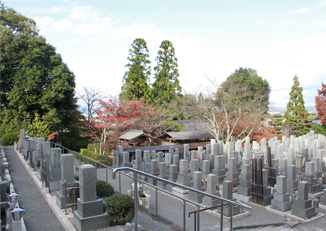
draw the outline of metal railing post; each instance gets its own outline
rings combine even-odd
[[[220,230],[223,231],[223,200],[221,200],[221,211],[220,216],[221,214],[220,226]]]
[[[197,214],[197,231],[200,231],[200,208],[198,205],[197,209],[198,209],[196,216]]]
[[[134,201],[135,217],[135,230],[137,231],[138,229],[138,193],[137,176],[137,172],[134,172]]]
[[[155,202],[156,216],[158,216],[158,190],[159,189],[155,188],[156,189],[155,194],[155,199],[156,201]]]
[[[119,192],[121,195],[121,174],[119,172]]]
[[[66,178],[64,181],[64,189],[65,203],[65,213],[67,216],[67,189]]]
[[[194,217],[194,231],[196,231],[196,222],[197,224],[196,220],[196,216],[197,212],[195,212]],[[189,216],[190,216],[190,215],[189,214]]]
[[[231,211],[230,224],[230,231],[234,230],[233,229],[233,204],[231,204],[231,209],[230,213]]]
[[[183,200],[184,204],[183,205],[183,230],[186,231],[186,202],[187,201]]]

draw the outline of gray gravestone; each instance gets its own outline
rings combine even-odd
[[[277,182],[276,187],[277,191],[274,193],[274,197],[271,202],[271,207],[279,211],[285,212],[291,210],[292,208],[293,201],[291,200],[290,199],[290,194],[286,192],[286,177],[281,175],[279,176],[277,176]]]
[[[66,204],[71,202],[71,199],[69,194],[66,190],[67,187],[73,187],[72,183],[74,182],[74,155],[72,154],[62,154],[60,159],[61,171],[61,179],[59,182],[59,191],[56,192],[56,202],[60,209],[64,209]],[[67,201],[64,199],[67,198]],[[66,182],[66,187],[65,185]]]
[[[80,176],[79,180],[80,184],[80,198],[77,199],[77,209],[74,213],[74,225],[78,231],[82,231],[93,230],[103,228],[109,226],[109,219],[106,213],[103,212],[103,203],[102,199],[97,199],[96,194],[96,187],[97,171],[95,167],[91,165],[87,164],[80,166],[79,172],[80,170]]]
[[[207,187],[206,192],[217,196],[220,196],[220,194],[217,190],[217,178],[215,174],[208,174],[207,177]],[[217,206],[219,204],[219,200],[208,196],[204,196],[202,203],[206,206],[209,207]]]
[[[317,208],[313,203],[313,201],[308,199],[308,182],[304,181],[300,181],[298,184],[298,195],[297,199],[294,199],[293,204],[292,214],[301,218],[305,219],[309,219],[312,217],[317,215]]]

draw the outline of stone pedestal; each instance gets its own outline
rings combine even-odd
[[[292,195],[293,194],[294,194],[298,187],[298,181],[296,179],[296,169],[295,165],[288,165],[287,168],[287,175],[286,192]]]
[[[125,151],[122,155],[123,155],[123,160],[121,164],[122,167],[131,167],[131,165],[129,157],[129,152]]]
[[[70,203],[71,201],[70,195],[69,191],[66,190],[66,187],[73,187],[72,183],[74,183],[74,155],[72,154],[63,154],[60,159],[61,165],[61,179],[59,182],[59,191],[56,192],[56,203],[60,209],[64,209],[66,205],[66,203]]]
[[[188,161],[185,159],[181,159],[179,163],[179,173],[178,177],[177,182],[178,183],[182,184],[186,186],[192,186],[191,180],[188,171]]]
[[[49,171],[50,175],[49,180],[49,191],[51,192],[60,190],[59,189],[59,183],[61,176],[60,162],[61,150],[60,148],[51,148],[50,162],[49,167]]]
[[[288,211],[292,209],[292,205],[293,203],[290,199],[290,194],[288,193],[286,193],[286,177],[281,175],[277,177],[277,184],[276,186],[277,190],[274,194],[274,197],[272,201],[271,202],[271,207],[276,210],[284,212]]]
[[[207,187],[206,192],[217,196],[220,196],[220,193],[216,190],[217,182],[217,178],[215,174],[208,174],[207,177]],[[219,200],[208,196],[204,196],[202,202],[205,206],[210,207],[216,206],[219,204]]]
[[[300,181],[298,184],[298,196],[295,200],[294,198],[293,205],[292,214],[301,218],[305,219],[309,219],[312,217],[317,215],[317,209],[312,200],[310,199],[308,199],[308,182],[304,181]]]
[[[228,180],[225,180],[223,183],[223,198],[231,200],[233,199],[233,185],[232,181]],[[228,217],[231,216],[231,205],[229,204],[223,206],[223,215]],[[240,214],[241,210],[240,206],[236,205],[233,205],[232,212],[233,217],[235,215],[236,215]],[[219,212],[221,212],[221,210],[219,207]]]
[[[322,205],[326,205],[326,189],[324,189],[323,192],[323,194],[320,198],[320,202]]]
[[[321,191],[322,189],[322,188],[318,183],[318,181],[315,174],[315,170],[316,166],[314,162],[307,162],[306,165],[305,171],[305,175],[303,179],[304,181],[308,182],[308,193],[309,193],[313,194]]]
[[[217,176],[217,184],[223,184],[223,182],[225,178],[226,174],[225,163],[225,156],[223,155],[218,155],[214,156],[214,168],[212,172],[214,174]]]
[[[103,201],[100,199],[96,199],[96,186],[97,172],[95,167],[89,164],[80,166],[80,197],[77,201],[77,209],[74,213],[74,225],[78,231],[96,230],[101,228],[108,227],[110,223],[107,214],[103,212]]]
[[[164,179],[168,179],[167,173],[167,169],[166,164],[165,162],[160,162],[159,165],[159,177],[160,177]],[[157,180],[157,186],[163,189],[166,189],[166,185],[168,185],[166,183],[159,180]]]
[[[195,171],[193,174],[193,185],[192,187],[199,190],[204,191],[202,183],[202,173],[199,171]],[[198,193],[193,193],[195,192],[190,191],[188,198],[189,199],[196,202],[201,203],[202,201],[203,195]]]
[[[150,174],[154,175],[155,176],[159,175],[158,174],[158,163],[157,159],[152,159],[151,162],[151,167]],[[151,177],[149,177],[148,180],[149,183],[156,186],[157,180]]]
[[[242,170],[241,174],[240,181],[238,188],[238,194],[240,194],[248,197],[251,196],[251,192],[252,188],[250,173],[250,165],[246,164],[243,164],[242,166]]]

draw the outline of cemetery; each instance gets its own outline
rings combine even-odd
[[[325,69],[322,63],[324,39],[317,26],[325,26],[326,22],[316,18],[322,15],[326,2],[304,3],[290,0],[280,6],[266,3],[258,4],[261,14],[257,14],[257,2],[232,4],[227,1],[213,1],[209,4],[192,3],[188,6],[172,1],[149,1],[144,4],[137,1],[125,3],[105,1],[25,1],[8,1],[17,11],[0,0],[0,65],[0,231],[41,230],[75,230],[79,231],[150,230],[326,230],[326,98]],[[295,73],[286,108],[284,96],[291,82],[290,73]],[[256,66],[259,70],[247,67],[248,63]],[[228,68],[238,66],[232,73]],[[303,79],[303,87],[300,86],[299,77]],[[133,40],[129,51],[125,48]],[[75,68],[70,70],[68,63]]]
[[[110,221],[104,199],[97,196],[97,179],[112,185],[116,193],[129,195],[134,201],[134,217],[127,223],[131,229],[142,230],[143,226],[139,218],[140,211],[145,211],[169,220],[182,230],[209,230],[213,227],[220,230],[242,227],[249,229],[253,227],[278,226],[282,225],[288,228],[299,227],[301,223],[317,222],[325,216],[326,202],[325,176],[326,172],[325,159],[326,136],[311,132],[306,135],[297,137],[292,136],[288,137],[284,136],[280,140],[275,137],[269,140],[263,139],[259,143],[245,138],[244,144],[234,139],[225,143],[213,139],[204,147],[200,146],[196,149],[189,150],[189,143],[182,146],[171,146],[167,152],[136,149],[134,158],[130,161],[129,154],[121,145],[113,153],[113,166],[103,166],[99,163],[54,143],[30,136],[21,129],[19,142],[14,144],[14,150],[30,173],[34,181],[52,206],[57,216],[66,230],[88,230],[109,228],[118,223]],[[2,145],[0,149],[1,197],[1,230],[24,230],[23,215],[20,221],[13,220],[11,216],[15,209],[20,209],[26,213],[30,211],[19,208],[19,200],[14,203],[11,197],[16,194],[12,185],[6,155]],[[20,229],[11,229],[19,223]],[[268,220],[260,218],[268,215]],[[178,211],[177,217],[173,211]]]

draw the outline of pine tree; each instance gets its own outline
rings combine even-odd
[[[179,77],[177,59],[175,56],[175,50],[172,43],[166,40],[161,43],[156,60],[158,65],[154,68],[155,72],[155,77],[154,75],[155,80],[152,91],[153,97],[153,101],[157,102],[159,101],[169,103],[175,101],[178,95],[181,95],[181,89],[178,78]]]
[[[132,47],[129,51],[129,56],[128,58],[129,62],[126,66],[129,70],[125,74],[123,78],[123,85],[121,89],[120,98],[127,100],[139,100],[143,98],[147,101],[150,99],[150,87],[148,82],[150,75],[150,66],[148,66],[150,63],[149,54],[145,40],[140,38],[136,38],[132,43]]]
[[[308,133],[311,126],[311,123],[309,123],[309,117],[308,119],[309,114],[304,105],[304,101],[302,93],[303,89],[300,86],[299,80],[297,75],[295,75],[293,79],[293,85],[291,89],[290,96],[290,100],[287,105],[287,110],[285,114],[285,123],[291,124],[292,128],[292,134],[297,136],[302,135]]]

